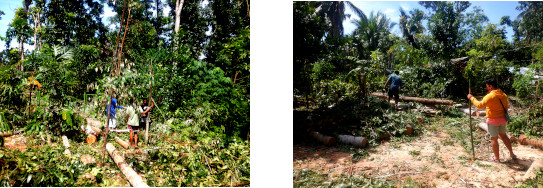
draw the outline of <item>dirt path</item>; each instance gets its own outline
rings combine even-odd
[[[519,159],[516,163],[512,161],[508,151],[500,140],[500,158],[503,163],[495,163],[487,160],[492,153],[487,139],[476,147],[476,161],[471,161],[471,153],[466,153],[463,147],[450,139],[450,135],[436,131],[430,131],[415,140],[407,143],[392,144],[388,142],[370,150],[370,156],[358,161],[353,161],[349,152],[344,152],[336,147],[295,145],[293,149],[294,156],[293,167],[295,172],[306,168],[315,171],[326,174],[331,178],[339,174],[355,175],[366,174],[372,177],[391,181],[400,182],[409,178],[432,187],[463,187],[468,185],[479,187],[498,186],[513,187],[520,181],[531,164],[536,159],[542,159],[543,151],[518,144],[513,144],[513,150]]]

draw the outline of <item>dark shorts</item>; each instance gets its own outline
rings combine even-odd
[[[138,131],[140,127],[141,126],[134,126],[128,125],[128,129],[131,130],[135,131],[133,132],[138,132]]]
[[[394,97],[395,102],[396,101],[399,101],[399,90],[397,89],[389,89],[388,92],[388,97],[390,98]]]

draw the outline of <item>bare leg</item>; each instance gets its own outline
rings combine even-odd
[[[133,130],[130,130],[130,146],[133,147],[133,137],[134,133]]]
[[[499,155],[499,148],[498,141],[498,137],[491,137],[491,142],[492,148],[496,162],[500,162]]]
[[[499,133],[499,136],[502,140],[509,151],[510,153],[510,155],[514,160],[516,157],[513,152],[512,149],[511,143],[509,138],[507,137],[505,133]]]
[[[134,136],[135,142],[135,148],[138,148],[137,142],[138,138],[138,136],[136,132]]]

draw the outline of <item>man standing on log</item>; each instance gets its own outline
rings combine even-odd
[[[505,113],[508,108],[508,104],[507,95],[500,89],[498,89],[496,80],[492,78],[485,80],[485,82],[488,93],[480,103],[475,97],[470,94],[467,95],[467,97],[476,107],[481,109],[486,106],[487,124],[488,128],[488,132],[491,138],[491,142],[492,148],[494,154],[494,158],[490,157],[490,161],[491,160],[495,162],[500,162],[499,155],[498,135],[508,149],[513,160],[517,159],[513,152],[510,140],[506,134],[506,127],[507,121],[505,118]]]
[[[399,105],[398,104],[399,98],[399,92],[402,86],[403,86],[402,81],[398,75],[399,75],[399,71],[395,70],[393,74],[389,77],[384,86],[385,89],[389,82],[391,83],[389,88],[388,93],[387,99],[390,104],[390,98],[394,97],[395,101],[395,106]]]

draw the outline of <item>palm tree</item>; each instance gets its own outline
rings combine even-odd
[[[316,10],[325,13],[327,17],[331,24],[332,30],[330,33],[332,37],[341,37],[343,34],[343,22],[346,18],[351,16],[349,14],[345,14],[345,7],[347,6],[353,10],[357,16],[359,16],[363,20],[367,19],[364,12],[358,8],[352,3],[348,1],[327,1],[322,3],[322,5]]]
[[[416,49],[420,49],[420,48],[416,40],[416,36],[414,35],[418,34],[423,33],[424,29],[421,22],[424,17],[424,13],[420,10],[416,9],[415,10],[410,12],[411,16],[407,15],[406,11],[402,8],[400,6],[400,23],[399,25],[405,40]]]
[[[375,15],[373,11],[370,14],[369,19],[364,19],[352,21],[355,25],[357,27],[353,33],[354,38],[358,44],[359,52],[359,59],[365,59],[370,51],[374,51],[378,49],[386,49],[387,40],[390,33],[390,29],[398,23],[391,22],[390,18],[387,18],[386,15],[381,12],[377,12]]]

